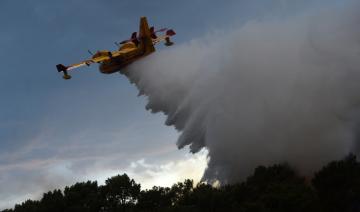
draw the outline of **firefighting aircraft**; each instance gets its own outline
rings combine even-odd
[[[136,31],[132,35],[130,39],[120,42],[120,44],[116,43],[119,47],[119,50],[115,51],[106,51],[108,50],[98,51],[91,57],[93,58],[69,66],[65,66],[60,64],[56,65],[58,72],[63,72],[63,78],[67,80],[72,78],[68,73],[71,70],[84,66],[89,66],[94,63],[100,63],[99,69],[101,73],[108,74],[114,73],[120,71],[125,67],[133,62],[150,54],[156,51],[154,45],[162,41],[165,41],[165,45],[170,46],[174,44],[170,40],[171,35],[172,36],[176,34],[172,29],[162,28],[164,29],[155,30],[154,27],[149,28],[148,23],[146,17],[141,17],[140,22],[139,36]],[[160,36],[155,35],[159,32],[165,32],[165,34]]]

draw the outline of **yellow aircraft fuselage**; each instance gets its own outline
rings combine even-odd
[[[152,52],[145,52],[134,44],[134,43],[130,42],[129,43],[125,43],[119,50],[120,51],[111,52],[111,56],[109,60],[106,60],[100,63],[99,69],[101,73],[107,74],[111,74],[119,71],[122,72],[122,69],[126,67],[128,65],[139,59],[152,53]],[[110,55],[110,52],[106,51],[102,51],[97,53],[103,54]],[[94,57],[98,56],[95,53]]]
[[[146,18],[142,17],[140,21],[139,38],[140,39],[138,45],[131,41],[127,42],[120,47],[118,51],[111,52],[107,51],[101,51],[94,55],[92,59],[96,59],[98,57],[106,56],[110,59],[104,61],[100,63],[99,69],[101,73],[108,74],[114,73],[122,70],[123,68],[137,60],[154,52],[155,50],[152,39],[151,38],[151,34]]]

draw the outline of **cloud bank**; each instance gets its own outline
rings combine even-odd
[[[303,174],[311,175],[312,172],[331,160],[338,159],[351,152],[356,152],[358,135],[360,92],[360,24],[359,3],[349,2],[345,5],[328,9],[308,11],[296,17],[249,22],[240,27],[215,33],[156,53],[128,68],[129,78],[148,99],[147,109],[154,113],[163,112],[167,117],[166,124],[175,127],[181,134],[177,142],[179,149],[189,145],[191,152],[196,153],[205,147],[208,151],[208,166],[203,176],[204,180],[219,180],[225,184],[242,180],[257,166],[286,162],[295,167]]]

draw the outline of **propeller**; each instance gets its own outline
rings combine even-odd
[[[119,43],[119,44],[123,44],[129,42],[134,41],[138,39],[137,34],[137,32],[133,32],[130,39],[125,40]]]

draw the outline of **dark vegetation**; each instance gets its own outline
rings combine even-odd
[[[103,211],[109,212],[122,211],[137,212],[148,211],[153,212],[202,211],[211,212],[220,211],[259,212],[310,212],[314,211],[339,212],[355,212],[360,211],[360,164],[354,155],[349,155],[344,160],[331,162],[316,173],[312,180],[301,177],[291,168],[287,165],[276,165],[269,167],[261,166],[255,169],[253,175],[249,176],[245,182],[237,184],[217,187],[202,183],[193,186],[193,180],[188,180],[175,184],[171,188],[163,187],[154,187],[149,190],[140,190],[140,185],[125,174],[112,177],[105,181],[105,185],[100,186],[95,182],[90,181],[78,183],[64,189],[51,191],[44,193],[41,200],[28,200],[20,204],[15,205],[14,209],[7,209],[2,212],[94,212]]]

